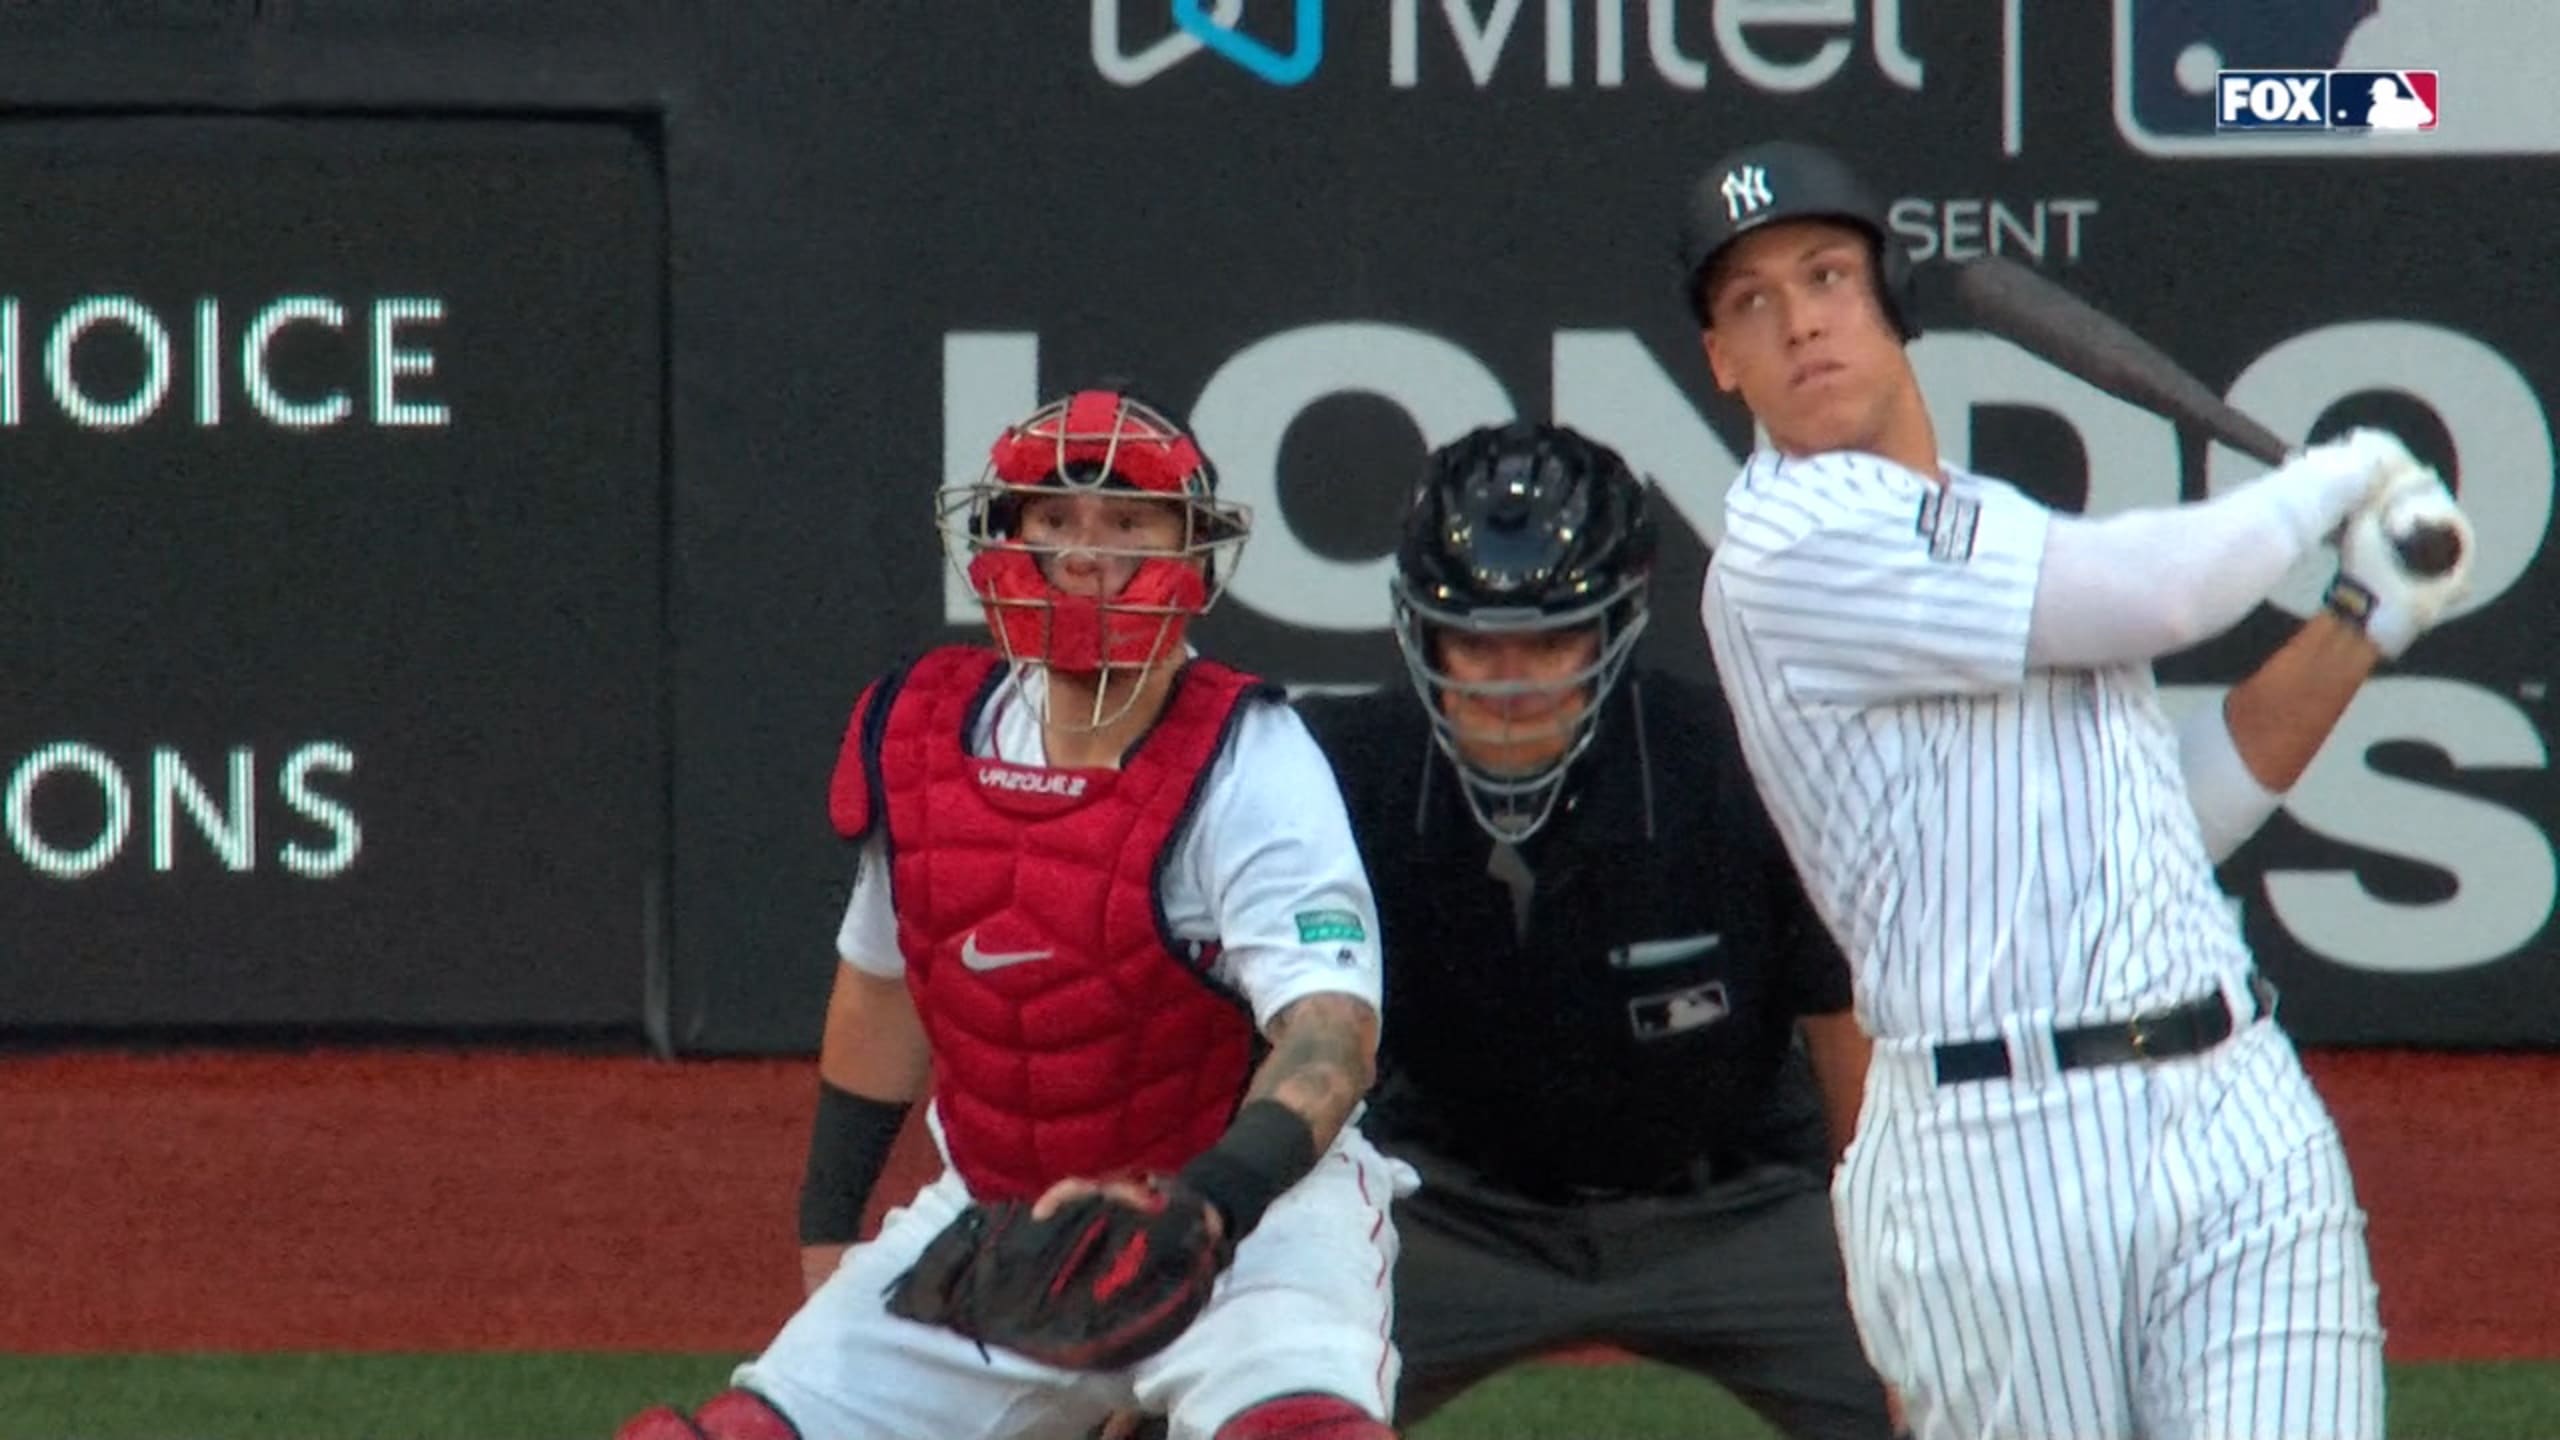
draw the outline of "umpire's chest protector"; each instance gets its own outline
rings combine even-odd
[[[838,831],[855,838],[883,818],[904,971],[935,1056],[935,1103],[952,1163],[977,1199],[1031,1198],[1062,1177],[1174,1170],[1214,1142],[1234,1113],[1254,1065],[1257,1037],[1243,1000],[1210,980],[1214,947],[1175,940],[1162,912],[1158,881],[1255,678],[1211,661],[1191,660],[1177,678],[1165,712],[1115,770],[1023,767],[972,755],[965,744],[1006,670],[993,651],[958,646],[935,650],[865,692],[836,768],[830,807]]]

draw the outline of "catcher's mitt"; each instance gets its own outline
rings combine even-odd
[[[1102,1371],[1122,1369],[1163,1350],[1198,1317],[1231,1253],[1212,1235],[1208,1204],[1184,1186],[1161,1182],[1150,1189],[1154,1204],[1144,1207],[1098,1193],[1064,1204],[1046,1220],[1033,1220],[1029,1201],[974,1205],[946,1228],[887,1290],[889,1312],[911,1320],[940,1326],[1059,1368]]]

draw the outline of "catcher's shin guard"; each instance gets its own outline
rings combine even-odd
[[[800,1440],[796,1427],[764,1398],[746,1390],[733,1388],[719,1394],[689,1415],[668,1405],[656,1407],[630,1419],[616,1434],[613,1440]]]
[[[1318,1392],[1279,1396],[1258,1403],[1232,1417],[1215,1432],[1212,1440],[1397,1440],[1396,1431],[1346,1399]]]

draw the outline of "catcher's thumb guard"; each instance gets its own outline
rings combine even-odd
[[[945,1324],[992,1239],[1015,1215],[1010,1209],[1000,1212],[974,1205],[965,1210],[934,1238],[908,1267],[883,1288],[888,1310],[894,1315],[926,1324]]]

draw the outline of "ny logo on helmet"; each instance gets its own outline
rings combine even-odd
[[[1727,173],[1718,188],[1727,206],[1729,221],[1737,221],[1771,204],[1773,200],[1764,166],[1746,165]]]

